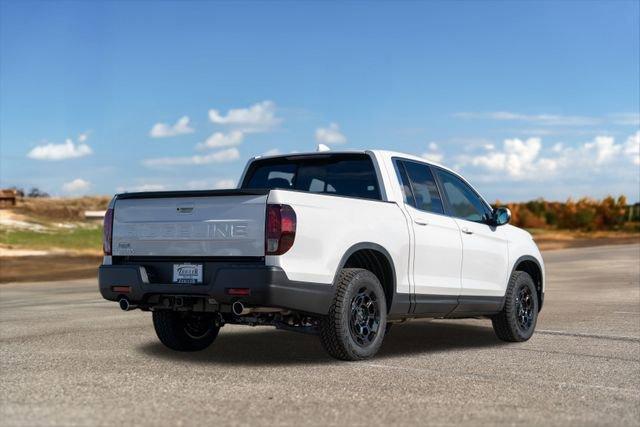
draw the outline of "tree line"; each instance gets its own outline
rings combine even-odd
[[[527,202],[502,204],[498,200],[495,206],[506,206],[512,211],[512,218],[511,223],[519,227],[528,228],[551,229],[566,229],[592,231],[605,230],[617,230],[640,231],[640,203],[629,205],[625,196],[622,195],[616,198],[608,196],[600,200],[586,197],[575,200],[569,199],[565,202],[557,202],[547,201],[541,198]]]

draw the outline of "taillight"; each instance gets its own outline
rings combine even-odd
[[[114,215],[113,209],[108,209],[105,214],[103,228],[103,249],[104,255],[112,255],[112,240],[113,218],[113,213]]]
[[[297,220],[295,212],[291,206],[287,205],[267,204],[266,232],[266,255],[281,255],[287,252],[293,245],[295,238]]]

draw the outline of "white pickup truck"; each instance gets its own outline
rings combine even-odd
[[[391,324],[414,318],[490,318],[497,336],[504,341],[525,341],[532,336],[544,296],[545,277],[542,257],[530,234],[509,224],[510,212],[505,208],[493,209],[462,177],[448,169],[410,155],[376,150],[352,152],[324,152],[251,158],[236,190],[124,193],[115,196],[107,210],[104,229],[104,261],[99,270],[99,289],[105,299],[118,302],[123,310],[139,309],[152,312],[155,329],[162,343],[174,350],[193,351],[209,347],[224,324],[269,325],[282,329],[317,334],[329,355],[345,361],[369,358],[377,353]]]

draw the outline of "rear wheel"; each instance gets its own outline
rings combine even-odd
[[[219,326],[216,326],[215,317],[208,313],[177,312],[169,311],[153,311],[153,321],[156,333],[161,342],[169,348],[179,351],[198,351],[206,348],[213,343],[217,336],[219,331]]]
[[[383,289],[377,277],[369,271],[362,269],[351,268],[342,270],[339,275],[336,286],[336,294],[328,315],[323,320],[321,324],[321,341],[324,348],[332,357],[342,360],[360,360],[372,357],[376,354],[382,343],[386,329],[386,301]]]
[[[515,271],[511,277],[509,283],[505,297],[505,303],[502,311],[491,319],[495,333],[502,341],[517,342],[527,341],[533,334],[537,321],[539,303],[535,286],[532,278],[528,273],[521,271]]]

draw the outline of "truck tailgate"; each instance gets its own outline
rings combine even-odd
[[[261,193],[251,193],[228,190],[202,192],[178,192],[127,194],[119,196],[115,201],[113,232],[113,256],[170,256],[179,257],[192,256],[203,257],[208,256],[251,257],[264,256],[265,220],[268,191]]]

